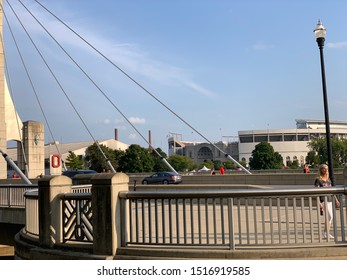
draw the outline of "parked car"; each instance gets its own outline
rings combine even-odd
[[[71,178],[78,174],[96,174],[97,172],[93,170],[82,170],[78,169],[76,170],[72,170],[64,171],[63,170],[62,175],[64,175]]]
[[[146,177],[142,180],[142,184],[146,185],[147,184],[177,184],[182,183],[182,176],[173,172],[158,172],[148,177]]]

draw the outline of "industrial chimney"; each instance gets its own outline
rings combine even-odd
[[[151,132],[149,129],[149,150],[153,149],[152,148],[152,141]]]
[[[115,129],[115,136],[114,137],[116,138],[114,138],[117,142],[118,140],[118,129]]]

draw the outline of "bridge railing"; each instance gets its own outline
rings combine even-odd
[[[30,190],[32,191],[27,191],[24,193],[25,205],[25,229],[27,233],[34,237],[38,238],[39,234],[39,222],[38,195],[38,191],[36,190]]]
[[[297,247],[334,246],[347,243],[347,217],[346,200],[347,188],[343,186],[328,188],[317,188],[297,187],[293,189],[274,188],[268,189],[199,189],[199,186],[190,186],[190,190],[153,190],[129,191],[128,178],[125,174],[98,174],[93,177],[91,192],[73,193],[70,179],[64,176],[45,178],[39,182],[38,192],[27,192],[25,196],[27,216],[26,233],[37,238],[43,246],[53,248],[60,244],[68,243],[69,247],[76,246],[76,250],[83,248],[92,249],[95,255],[114,255],[119,247],[169,247],[192,248],[200,250],[212,247],[222,249],[237,250],[243,248],[285,247],[290,248]],[[322,234],[328,221],[327,211],[320,215],[320,196],[326,200],[333,196],[339,197],[341,204],[340,208],[332,205],[334,217],[330,231],[334,238],[328,237],[326,240]]]
[[[268,246],[312,246],[333,241],[337,244],[346,242],[346,208],[344,204],[346,191],[344,187],[329,188],[295,189],[228,190],[186,191],[136,192],[132,191],[119,193],[122,200],[123,224],[128,226],[122,226],[123,246],[154,246],[172,246],[199,247],[204,248],[211,246],[234,250],[241,247]],[[321,217],[320,208],[320,196],[326,200],[334,194],[343,202],[339,209],[333,204],[333,213],[334,217],[330,232],[335,238],[324,238],[325,223],[328,223],[328,216],[326,210]]]
[[[92,241],[92,228],[90,220],[91,218],[91,184],[88,185],[72,186],[72,193],[61,196],[62,204],[62,217],[64,226],[63,237],[64,242],[73,240],[78,241]],[[29,189],[23,189],[25,195],[22,195],[23,205],[26,211],[25,216],[25,229],[27,233],[34,237],[38,238],[39,234],[39,210],[38,199],[39,197],[38,192],[37,188]],[[72,232],[71,229],[75,229],[77,230]],[[11,190],[11,187],[7,188]]]
[[[327,212],[320,214],[320,197],[327,198],[332,195],[336,195],[342,203],[339,209],[333,204],[334,217],[330,232],[334,237],[335,242],[346,242],[346,222],[345,188],[337,187],[329,189],[324,189],[324,195],[321,189],[285,189],[257,190],[207,191],[201,192],[185,191],[175,192],[171,191],[153,192],[120,192],[120,198],[127,201],[127,207],[122,209],[122,217],[129,217],[123,223],[129,226],[129,234],[123,233],[125,245],[160,245],[211,246],[228,247],[235,250],[237,246],[284,245],[294,246],[320,243],[330,241],[322,235],[325,223],[328,218]],[[72,193],[61,195],[62,207],[63,242],[73,241],[93,243],[93,237],[91,193]],[[38,192],[26,192],[26,229],[28,233],[38,236],[39,232],[38,223]]]
[[[93,241],[92,211],[91,197],[91,193],[73,193],[71,194],[65,194],[61,196],[62,206],[63,239],[64,243],[71,241],[86,242],[92,243]]]
[[[25,204],[24,193],[29,190],[36,189],[39,187],[36,185],[0,185],[0,207],[25,207]]]

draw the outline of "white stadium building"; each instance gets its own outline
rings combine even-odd
[[[248,163],[255,146],[261,142],[268,142],[283,158],[283,165],[287,165],[297,159],[299,164],[303,165],[309,149],[308,145],[310,140],[321,137],[325,137],[326,133],[325,126],[325,122],[321,120],[314,120],[298,119],[296,122],[296,128],[291,129],[259,130],[238,131],[238,140],[228,143],[218,142],[218,146],[235,159],[239,161],[244,161]],[[174,154],[178,154],[185,155],[191,158],[196,162],[201,162],[208,159],[215,160],[223,159],[223,155],[218,151],[209,143],[201,143],[182,141],[171,137],[169,140],[169,155]],[[347,122],[343,121],[330,121],[330,131],[331,137],[335,136],[340,137],[347,138]]]
[[[238,131],[239,141],[239,160],[248,162],[256,145],[261,142],[266,142],[270,143],[274,150],[280,154],[283,158],[283,164],[287,165],[297,159],[300,165],[305,164],[305,159],[309,150],[308,144],[311,139],[325,137],[326,133],[324,121],[316,120],[308,120],[300,119],[296,121],[296,129],[262,130]],[[330,131],[331,137],[336,136],[346,138],[347,136],[347,122],[341,121],[330,121]]]

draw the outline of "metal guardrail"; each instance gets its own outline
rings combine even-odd
[[[93,242],[92,210],[91,199],[91,193],[73,193],[71,194],[65,194],[61,196],[62,204],[63,233],[63,242],[73,241],[84,242]]]
[[[90,193],[91,191],[91,186],[93,185],[89,184],[84,184],[86,185],[73,185],[72,188],[72,192],[75,193]]]
[[[281,188],[269,189],[208,190],[200,191],[187,190],[177,191],[123,191],[119,193],[121,209],[120,216],[122,227],[121,233],[123,246],[177,246],[187,248],[204,248],[208,247],[225,248],[232,250],[247,247],[286,247],[328,245],[345,244],[347,240],[347,230],[346,187],[318,188],[309,189],[305,188],[285,189]],[[61,195],[62,204],[63,242],[76,242],[93,243],[93,235],[91,193],[71,193]],[[339,209],[333,205],[334,218],[330,232],[335,238],[324,239],[322,232],[328,218],[326,213],[321,217],[319,206],[319,197],[326,197],[336,195],[342,203]],[[28,192],[25,194],[27,215],[26,229],[28,233],[38,236],[38,218],[34,215],[38,212],[37,205],[38,197],[37,192]]]
[[[28,185],[24,184],[26,185],[0,185],[0,207],[25,207],[25,200],[24,195],[27,191],[36,190],[38,189],[38,185]],[[75,193],[83,193],[90,192],[91,190],[91,184],[86,184],[88,185],[84,185],[72,186],[72,192]]]
[[[30,191],[26,191],[24,195],[25,201],[25,229],[27,233],[38,238],[39,236],[39,219],[38,198],[38,191],[36,190],[32,190]]]
[[[119,196],[122,200],[121,206],[123,211],[122,220],[122,245],[127,246],[139,245],[144,246],[170,246],[201,247],[213,246],[233,250],[243,247],[266,246],[312,246],[333,241],[332,238],[324,239],[322,233],[328,215],[320,216],[319,197],[334,195],[340,196],[341,201],[345,201],[346,187],[332,187],[334,188],[245,190],[191,191],[133,192],[135,191],[121,192]],[[346,208],[343,204],[339,210],[333,207],[334,218],[330,233],[335,236],[334,243],[346,243]],[[130,232],[125,232],[128,227]]]
[[[80,186],[73,186],[72,189],[73,193],[61,197],[63,204],[63,209],[62,214],[64,226],[64,231],[63,235],[64,241],[74,240],[79,241],[92,241],[91,211],[91,197],[90,195],[91,185],[82,185]],[[33,189],[25,191],[23,188],[24,193],[23,198],[23,206],[25,206],[25,215],[26,219],[25,228],[26,232],[34,237],[39,237],[39,225],[38,192],[37,187]],[[76,228],[76,232],[72,231]]]
[[[36,185],[30,185],[25,184],[21,185],[0,185],[0,207],[25,207],[25,203],[24,194],[25,192],[31,190],[36,189],[39,187]]]

